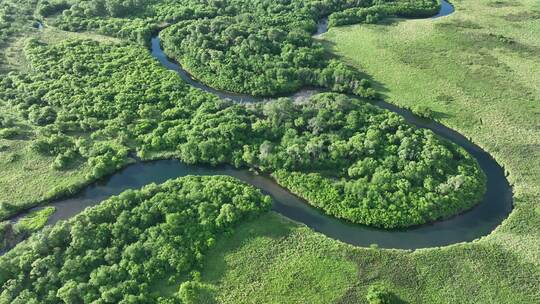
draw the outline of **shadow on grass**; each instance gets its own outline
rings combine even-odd
[[[269,238],[273,240],[278,240],[287,237],[295,227],[299,227],[295,223],[273,212],[267,212],[259,217],[241,224],[235,228],[232,234],[219,236],[215,246],[206,255],[202,270],[204,282],[213,284],[220,281],[225,275],[229,267],[228,267],[226,259],[229,254],[232,254],[259,238]]]
[[[360,76],[364,79],[368,79],[372,86],[381,96],[385,97],[388,90],[384,85],[384,84],[376,80],[370,75],[363,71],[362,68],[353,63],[349,58],[337,54],[335,46],[337,45],[334,42],[326,40],[323,38],[318,41],[323,45],[323,46],[326,51],[328,58],[335,59],[346,64],[351,67],[355,70],[359,72]]]

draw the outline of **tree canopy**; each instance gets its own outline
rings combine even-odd
[[[164,26],[173,25],[161,34],[165,50],[168,55],[181,63],[183,67],[197,79],[210,86],[223,90],[260,96],[271,96],[293,92],[304,86],[315,86],[371,98],[375,97],[375,93],[359,72],[338,61],[329,58],[322,45],[310,36],[317,30],[317,23],[321,18],[330,16],[330,25],[366,22],[375,22],[382,16],[422,16],[436,13],[439,6],[437,0],[318,0],[286,1],[265,0],[251,1],[233,0],[225,1],[165,0],[161,1],[117,0],[77,0],[70,7],[60,6],[63,10],[62,14],[53,20],[53,24],[62,29],[73,31],[94,30],[104,34],[128,39],[145,45],[149,44],[151,35]],[[54,11],[58,8],[56,3]]]
[[[255,216],[269,209],[271,202],[270,198],[262,195],[259,191],[230,177],[218,176],[195,177],[191,176],[169,181],[160,185],[151,184],[140,190],[129,190],[85,211],[71,219],[47,228],[0,257],[0,303],[26,304],[35,303],[178,303],[180,298],[186,299],[186,286],[168,300],[155,295],[154,286],[161,284],[176,284],[192,277],[194,271],[199,269],[207,251],[223,232],[230,233],[238,222]]]
[[[306,198],[308,202],[332,215],[358,223],[387,228],[398,228],[421,224],[455,214],[474,205],[484,192],[484,177],[476,162],[463,149],[434,135],[431,131],[415,129],[396,114],[378,108],[362,100],[335,93],[317,94],[305,101],[297,102],[287,98],[247,106],[234,103],[190,87],[171,71],[167,71],[142,50],[131,45],[114,45],[85,40],[74,40],[51,46],[32,41],[25,47],[33,72],[26,74],[10,74],[1,81],[0,100],[25,118],[34,113],[47,113],[45,122],[30,119],[32,148],[39,152],[55,157],[53,165],[56,170],[76,169],[77,165],[86,162],[92,169],[87,179],[93,180],[113,172],[127,163],[131,150],[146,160],[161,155],[172,155],[189,164],[230,164],[236,167],[246,167],[272,174],[280,184]]]

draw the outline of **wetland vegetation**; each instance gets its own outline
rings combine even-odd
[[[375,227],[401,228],[430,222],[468,210],[484,195],[485,176],[469,153],[453,143],[407,124],[400,116],[372,105],[366,100],[382,96],[423,116],[439,119],[472,138],[504,164],[514,186],[516,207],[511,216],[491,235],[471,243],[413,251],[353,247],[333,240],[269,211],[271,200],[252,187],[227,176],[188,177],[124,192],[72,218],[36,233],[0,258],[0,303],[235,303],[262,302],[358,303],[377,301],[432,303],[503,302],[530,303],[538,298],[540,242],[538,238],[538,181],[536,121],[539,112],[532,97],[537,95],[535,51],[540,45],[533,32],[540,27],[534,13],[540,9],[533,1],[455,1],[457,14],[437,20],[403,20],[390,17],[422,17],[436,14],[440,3],[431,0],[323,1],[227,1],[163,0],[141,1],[27,0],[14,2],[3,0],[0,20],[4,69],[0,81],[0,217],[4,220],[44,201],[69,195],[137,160],[176,158],[190,164],[229,165],[271,174],[276,181],[332,216]],[[260,96],[284,95],[309,85],[331,90],[299,102],[286,97],[263,103],[244,105],[198,90],[159,64],[147,50],[151,37],[160,29],[165,52],[204,84],[220,89]],[[32,232],[41,226],[52,209],[44,209],[16,224]],[[318,19],[328,16],[330,26],[364,22],[356,27],[335,28],[314,40]],[[44,21],[45,28],[38,30],[36,20]],[[11,224],[1,224],[0,233],[8,230]],[[340,94],[351,93],[366,99]],[[470,51],[480,44],[480,52]]]

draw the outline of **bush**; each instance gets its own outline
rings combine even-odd
[[[432,110],[428,107],[423,105],[421,105],[413,107],[412,112],[416,115],[422,118],[431,119],[434,117],[434,114]]]
[[[19,135],[19,131],[17,129],[11,128],[6,128],[8,129],[4,129],[0,130],[0,138],[5,139],[12,139]]]
[[[369,304],[393,304],[398,302],[395,299],[395,297],[391,292],[387,290],[387,288],[381,285],[373,285],[369,287],[368,292],[366,298]]]
[[[57,155],[54,160],[52,165],[55,170],[63,170],[69,167],[74,161],[78,156],[78,153],[73,150],[69,150],[65,152]]]
[[[212,288],[208,284],[204,284],[200,282],[196,281],[186,281],[181,284],[179,289],[178,296],[183,304],[189,304],[210,303],[214,302],[211,292],[212,292]]]
[[[41,108],[34,105],[34,106],[30,107],[29,111],[29,115],[28,117],[30,121],[31,122],[36,125],[41,126],[47,125],[52,123],[55,121],[56,117],[56,111],[51,107],[50,106],[46,106]]]

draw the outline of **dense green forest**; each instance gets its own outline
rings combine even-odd
[[[374,1],[373,6],[367,7],[357,7],[349,8],[333,14],[329,16],[329,26],[336,26],[361,23],[376,23],[381,20],[388,17],[417,18],[423,18],[435,15],[440,10],[440,5],[438,1],[432,0],[413,0],[411,1]]]
[[[355,22],[374,22],[380,17],[386,16],[413,15],[423,16],[437,11],[439,6],[436,0],[376,0],[330,0],[280,1],[270,0],[248,1],[235,0],[225,1],[135,1],[102,0],[98,1],[54,1],[42,3],[39,11],[42,16],[55,16],[50,23],[62,29],[72,31],[92,30],[103,34],[116,36],[148,45],[151,35],[166,25],[175,24],[161,35],[168,55],[177,60],[196,78],[210,86],[224,90],[260,96],[271,96],[293,92],[304,86],[315,86],[371,98],[375,97],[375,92],[369,88],[369,83],[359,72],[329,57],[324,51],[322,45],[310,37],[317,29],[318,19],[331,15],[331,25]],[[350,17],[361,10],[374,8],[375,14],[366,13],[367,21]]]
[[[272,200],[252,187],[241,183],[231,177],[214,176],[210,177],[187,177],[169,181],[160,185],[149,185],[140,190],[129,190],[109,199],[69,220],[45,229],[0,258],[0,284],[3,288],[0,294],[0,303],[134,303],[180,303],[193,303],[193,296],[201,296],[202,288],[197,282],[198,277],[196,271],[204,260],[205,253],[223,232],[231,233],[234,226],[240,221],[251,218],[269,209]],[[160,282],[183,282],[173,299],[159,299]]]
[[[359,223],[388,228],[396,228],[420,224],[451,215],[473,206],[483,194],[484,178],[475,161],[462,149],[435,136],[431,131],[415,129],[397,115],[370,105],[364,101],[333,93],[318,94],[303,102],[294,102],[288,98],[246,106],[223,100],[193,88],[182,82],[176,74],[163,68],[142,49],[128,44],[120,45],[103,44],[87,40],[73,40],[50,46],[33,40],[24,48],[32,69],[31,74],[11,73],[0,81],[0,103],[12,112],[13,118],[4,120],[2,128],[6,138],[26,138],[31,141],[30,149],[55,158],[51,165],[54,170],[75,170],[84,164],[91,168],[86,180],[94,180],[111,173],[128,163],[130,150],[146,159],[167,155],[176,157],[187,163],[230,164],[274,174],[279,182],[330,214]],[[21,206],[4,203],[3,216],[15,213]],[[67,193],[74,189],[52,189],[52,197]]]
[[[300,28],[290,29],[284,26],[269,27],[257,23],[258,17],[248,14],[232,17],[221,17],[192,21],[179,22],[160,33],[165,50],[170,57],[178,59],[183,67],[204,83],[223,90],[266,96],[294,92],[305,86],[325,87],[335,91],[351,93],[366,97],[375,97],[375,93],[369,86],[369,82],[357,72],[336,60],[327,60],[323,46],[312,38],[309,32]]]

